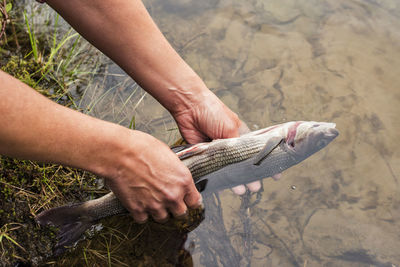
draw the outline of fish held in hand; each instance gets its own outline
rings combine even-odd
[[[211,142],[173,148],[173,150],[191,172],[196,187],[203,195],[273,176],[297,164],[323,148],[339,135],[334,123],[305,121],[297,121],[284,123],[248,133],[236,138],[214,140]],[[83,233],[100,219],[106,217],[119,214],[128,213],[112,192],[100,198],[76,204],[53,208],[42,212],[36,216],[36,221],[41,225],[52,225],[59,228],[58,242],[55,247],[55,254],[61,253],[67,246],[71,246],[81,237]]]

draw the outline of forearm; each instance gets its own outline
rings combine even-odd
[[[163,221],[168,216],[167,209],[176,215],[185,214],[187,207],[197,207],[201,198],[194,185],[190,172],[168,146],[149,135],[136,131],[129,130],[118,125],[96,119],[54,103],[14,78],[0,71],[0,154],[47,162],[53,162],[88,170],[106,178],[106,182],[138,222],[145,221],[149,211],[155,220]]]
[[[170,45],[151,18],[141,1],[137,0],[73,0],[67,1],[49,0],[46,2],[57,11],[79,32],[88,40],[122,67],[128,74],[172,113],[179,113],[180,109],[187,109],[195,102],[212,94],[198,76],[183,60]]]
[[[103,161],[100,149],[112,151],[116,145],[113,140],[117,134],[121,132],[120,126],[93,118],[54,103],[14,78],[0,71],[0,154],[46,162],[55,162],[96,172],[102,172],[97,163]]]
[[[234,137],[239,135],[238,129],[241,124],[237,116],[218,99],[206,86],[200,78],[183,60],[171,46],[154,23],[140,0],[71,0],[67,1],[53,0],[46,0],[48,4],[61,14],[68,22],[88,40],[118,64],[147,91],[155,97],[173,116],[185,140],[191,143],[201,142],[210,139]]]

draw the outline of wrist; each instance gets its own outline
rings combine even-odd
[[[157,99],[159,103],[163,105],[172,115],[181,113],[187,110],[189,110],[194,106],[196,106],[204,101],[212,93],[207,87],[201,79],[197,75],[193,73],[193,75],[187,76],[181,79],[182,75],[178,80],[171,82],[165,83],[155,92],[145,89],[149,92]]]
[[[213,103],[215,98],[216,98],[215,94],[211,92],[200,78],[199,79],[200,81],[191,84],[185,87],[181,87],[177,88],[175,87],[171,87],[167,89],[169,94],[170,94],[166,101],[161,103],[171,114],[174,117],[187,113],[192,113],[200,107]]]
[[[126,172],[126,170],[137,167],[139,168],[143,168],[143,166],[139,166],[142,159],[142,154],[148,149],[153,148],[152,144],[159,142],[159,141],[150,135],[139,131],[133,130],[117,125],[115,125],[114,129],[110,130],[110,134],[107,134],[103,140],[101,145],[94,145],[101,148],[92,159],[90,165],[90,171],[104,178],[107,183],[115,183],[120,179],[132,174]]]
[[[110,124],[96,139],[91,142],[92,149],[90,149],[92,156],[89,157],[89,162],[84,163],[87,170],[100,176],[106,178],[106,180],[113,179],[114,177],[118,177],[118,171],[122,163],[122,156],[127,147],[133,138],[129,138],[133,133],[133,131],[124,127],[114,124]]]

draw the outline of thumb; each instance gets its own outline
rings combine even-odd
[[[246,124],[245,122],[241,121],[240,120],[240,125],[238,130],[239,132],[239,136],[241,136],[242,135],[250,132],[250,130]]]

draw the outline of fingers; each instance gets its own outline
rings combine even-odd
[[[257,181],[253,182],[246,184],[247,188],[252,192],[258,192],[262,187],[261,181]],[[243,185],[238,185],[240,186],[233,187],[232,190],[235,194],[239,195],[243,195],[246,191],[246,187]],[[278,173],[272,176],[272,177],[275,181],[279,180],[282,176],[282,173]]]
[[[233,187],[232,190],[235,194],[239,195],[243,195],[246,191],[246,189],[244,185],[238,185],[240,186]]]
[[[147,209],[147,211],[131,211],[132,216],[137,223],[142,224],[147,222],[150,214],[154,221],[161,223],[165,223],[169,218],[170,217],[167,209],[159,207],[155,207]],[[187,208],[182,201],[182,205],[176,205],[176,208],[172,209],[170,209],[173,216],[173,217],[178,218],[182,218],[186,216],[187,214]]]
[[[187,207],[182,201],[181,203],[177,203],[171,210],[172,215],[176,218],[181,218],[186,216],[187,212]]]
[[[261,182],[259,181],[254,181],[256,182],[252,182],[246,185],[251,192],[258,192],[261,188]]]
[[[260,181],[257,181],[247,184],[246,185],[248,189],[252,192],[258,192],[261,188],[261,183]],[[235,194],[239,195],[243,195],[246,191],[246,187],[243,185],[238,185],[240,186],[233,187],[232,190]]]
[[[197,190],[193,182],[192,181],[189,187],[190,188],[188,193],[186,194],[184,198],[184,202],[186,203],[187,207],[193,209],[197,208],[202,205],[202,197],[200,193]]]
[[[148,214],[145,212],[135,211],[131,211],[131,213],[135,221],[136,222],[140,224],[142,224],[146,222],[147,222],[148,218]]]
[[[154,210],[150,211],[150,215],[151,214],[154,221],[161,223],[163,223],[167,221],[169,217],[169,215],[166,209],[156,209],[158,210]]]
[[[153,205],[149,210],[149,212],[155,221],[162,223],[167,221],[169,216],[168,210],[170,211],[174,218],[185,218],[188,213],[188,208],[194,209],[200,207],[202,204],[202,198],[200,194],[196,189],[191,179],[187,188],[190,188],[189,192],[186,193],[183,199],[177,195],[169,194],[167,203],[164,207],[159,203]],[[140,216],[144,216],[141,213]]]
[[[282,175],[283,174],[279,173],[272,176],[272,178],[276,181],[280,179]]]

